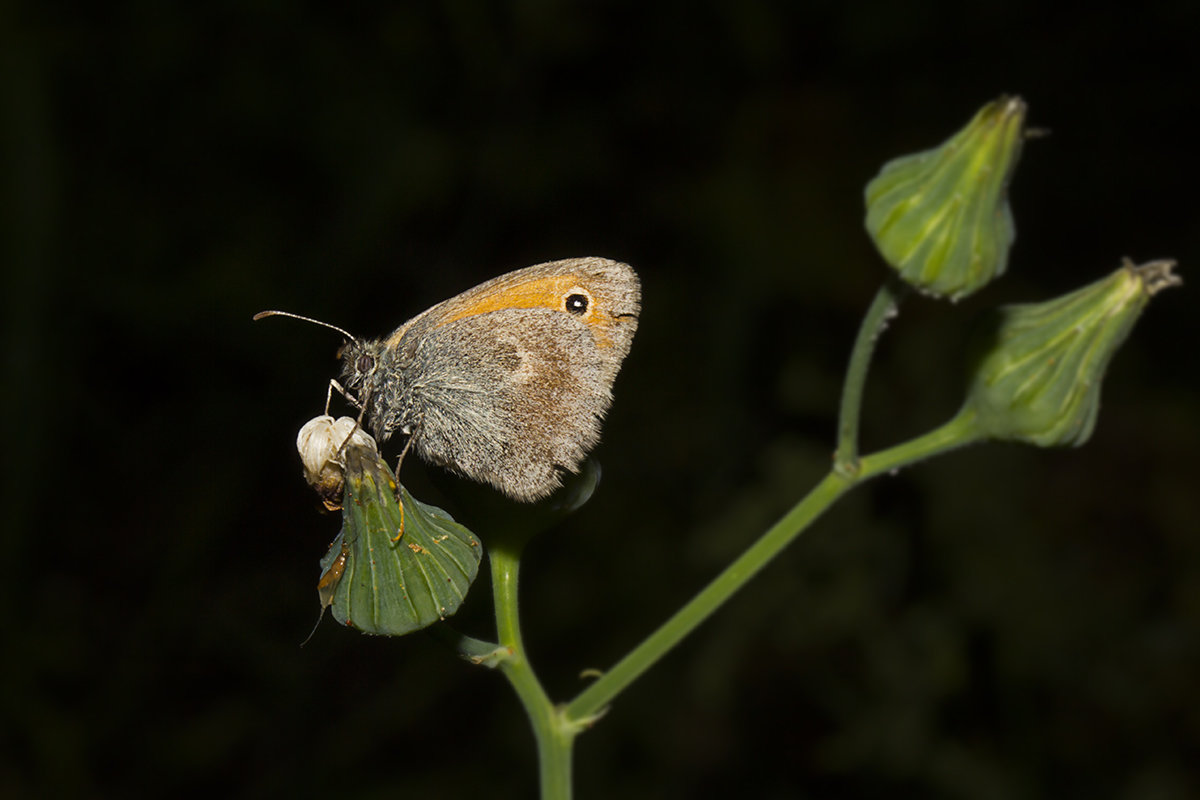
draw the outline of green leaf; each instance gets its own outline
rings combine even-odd
[[[323,608],[331,604],[334,617],[343,624],[371,634],[398,636],[419,630],[456,613],[477,574],[483,551],[477,537],[442,510],[416,500],[402,486],[398,487],[388,467],[368,447],[346,447],[346,477],[342,530],[321,562],[323,574],[318,586]]]

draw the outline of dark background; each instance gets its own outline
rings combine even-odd
[[[958,407],[962,331],[995,302],[1045,299],[1110,273],[1122,258],[1178,257],[1187,287],[1157,297],[1109,371],[1097,433],[1082,450],[978,446],[853,492],[728,605],[630,689],[577,747],[578,797],[1102,797],[1156,800],[1200,795],[1200,537],[1196,528],[1197,153],[1194,3],[1156,2],[1125,14],[1052,12],[1042,3],[739,3],[291,4],[257,2],[4,5],[0,11],[4,434],[0,796],[103,795],[530,797],[536,792],[532,740],[521,710],[501,677],[463,663],[424,635],[381,641],[327,623],[300,649],[316,614],[317,561],[338,527],[303,483],[292,441],[300,424],[321,410],[338,336],[283,319],[250,324],[259,309],[289,308],[375,337],[435,302],[503,271],[563,256],[602,255],[633,263],[644,280],[644,313],[598,453],[605,479],[589,505],[533,545],[524,563],[523,608],[530,653],[554,698],[573,696],[582,669],[607,667],[705,583],[828,469],[841,374],[858,321],[884,272],[862,230],[862,187],[888,158],[937,144],[1001,92],[1027,99],[1031,125],[1053,131],[1027,147],[1011,191],[1019,234],[1005,280],[958,306],[914,300],[888,332],[869,384],[863,447],[879,448],[929,429]],[[465,631],[490,636],[485,576],[460,616]],[[425,487],[420,464],[408,460],[405,483]]]

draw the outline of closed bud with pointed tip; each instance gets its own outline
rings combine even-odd
[[[866,188],[866,227],[882,256],[906,282],[924,294],[957,300],[978,290],[1005,271],[1015,231],[1006,189],[1019,157],[1024,135],[1026,104],[1018,97],[1002,97],[982,108],[968,125],[938,148],[890,160]]]
[[[1155,261],[1136,267],[1127,259],[1123,267],[1104,279],[1069,294],[1044,303],[1008,306],[998,310],[975,358],[968,395],[961,414],[972,416],[976,433],[985,438],[1022,442],[1039,446],[1080,446],[1091,436],[1098,414],[1102,379],[1111,358],[1127,337],[1151,296],[1166,287],[1182,283],[1172,272],[1173,261]]]

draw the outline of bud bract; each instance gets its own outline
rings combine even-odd
[[[901,278],[922,293],[955,300],[975,292],[1004,272],[1015,229],[1007,198],[1007,185],[1017,162],[1024,137],[1025,103],[1018,97],[1002,97],[982,108],[965,128],[937,148],[891,160],[866,187],[866,227],[883,258],[899,272]]]
[[[1161,289],[1181,282],[1171,271],[1174,261],[1155,261],[1138,267],[1127,261],[1123,267],[1106,278],[1062,297],[1044,303],[1009,306],[999,309],[978,346],[963,414],[973,415],[975,429],[982,437],[1022,442],[1042,446],[1079,446],[1090,438],[1098,413],[1101,381],[1113,355],[1126,338],[1151,296]]]

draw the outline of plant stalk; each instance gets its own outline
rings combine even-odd
[[[854,481],[832,471],[816,487],[688,603],[639,645],[568,704],[564,712],[567,720],[584,723],[601,713],[609,702],[724,603],[852,485]]]
[[[875,345],[890,319],[895,316],[899,303],[908,292],[907,285],[890,276],[880,287],[863,319],[851,354],[842,393],[838,430],[838,443],[834,458],[835,470],[849,477],[855,476],[859,468],[859,432],[863,393]]]
[[[512,542],[501,541],[489,549],[498,639],[501,646],[507,649],[508,655],[499,662],[499,667],[516,692],[529,717],[537,744],[541,793],[542,800],[570,800],[572,793],[572,749],[576,728],[564,725],[559,711],[553,706],[527,658],[520,630],[518,593],[521,546],[512,547]]]
[[[929,433],[862,459],[856,475],[849,477],[835,468],[807,495],[679,611],[566,706],[563,714],[568,725],[585,725],[603,712],[608,703],[724,603],[847,491],[866,480],[978,440],[969,414],[961,414]]]

